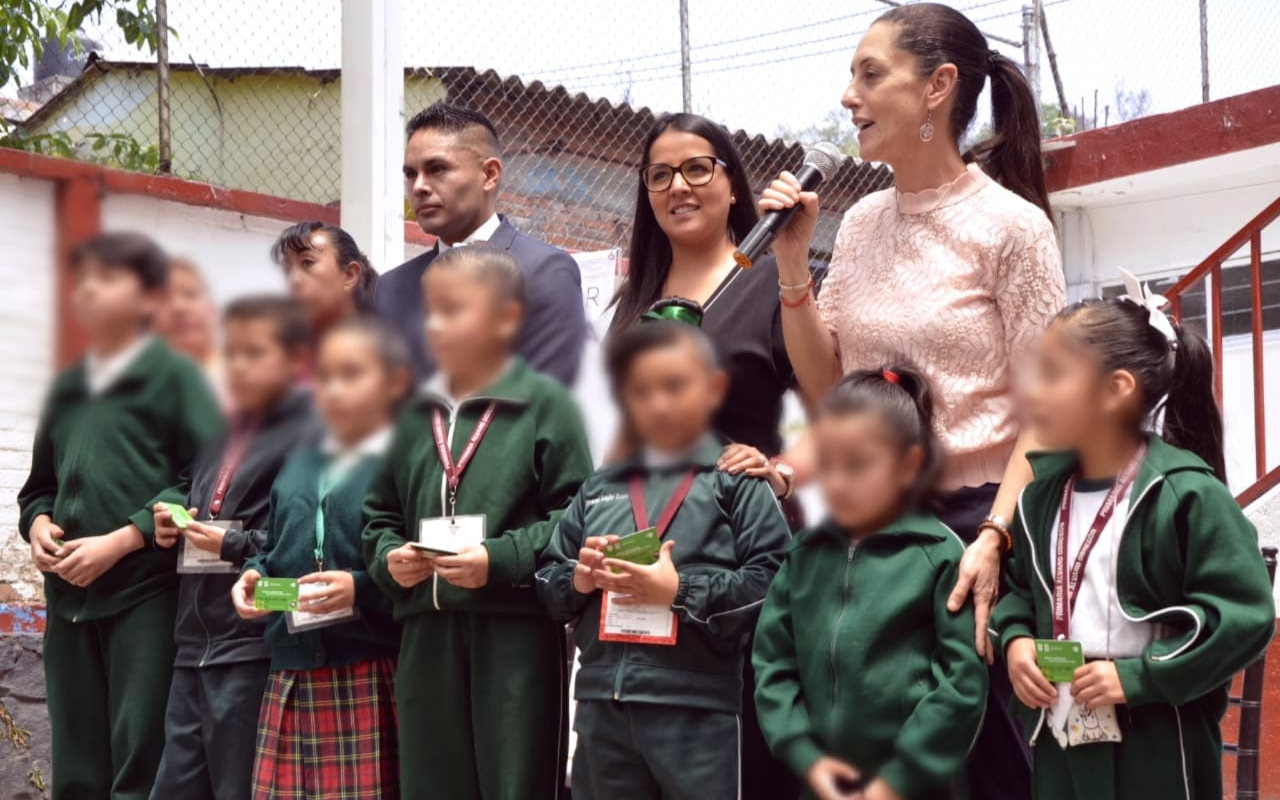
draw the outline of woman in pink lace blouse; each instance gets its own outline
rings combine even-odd
[[[970,543],[952,605],[955,611],[972,592],[978,619],[976,649],[992,659],[985,625],[997,591],[1000,565],[1018,495],[1031,476],[1013,400],[1014,374],[1024,351],[1065,301],[1064,280],[1040,162],[1038,112],[1031,90],[1015,63],[989,48],[978,28],[957,10],[925,2],[895,8],[878,19],[857,46],[842,104],[852,112],[864,158],[890,164],[897,187],[866,196],[844,215],[820,301],[814,300],[808,270],[808,248],[818,212],[818,198],[786,173],[762,194],[762,212],[800,204],[803,210],[775,242],[787,350],[806,396],[818,398],[849,370],[875,368],[905,356],[926,373],[938,397],[937,432],[947,452],[943,519]],[[991,708],[970,767],[970,787],[976,798],[1018,798],[1030,796],[1029,763],[1010,720],[998,705]],[[986,78],[992,81],[994,136],[962,154],[958,141],[973,120]]]

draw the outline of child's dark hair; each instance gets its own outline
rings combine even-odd
[[[168,285],[169,259],[166,253],[150,238],[140,233],[130,232],[100,233],[79,244],[71,253],[70,263],[73,269],[78,269],[91,259],[109,267],[127,270],[137,278],[146,291],[162,290]]]
[[[478,277],[493,284],[500,300],[525,304],[527,288],[524,274],[515,258],[502,247],[486,243],[477,243],[467,246],[450,248],[431,262],[432,270],[456,269],[466,270]]]
[[[357,315],[343,319],[325,331],[321,338],[321,344],[330,337],[353,332],[365,336],[373,343],[375,352],[388,374],[403,370],[410,373],[412,364],[410,351],[407,343],[399,331],[384,319],[373,315]]]
[[[904,449],[914,446],[921,447],[923,459],[915,481],[910,491],[909,502],[915,506],[931,508],[937,504],[938,481],[943,462],[943,452],[934,432],[933,396],[926,378],[915,367],[905,364],[896,364],[879,369],[855,371],[843,377],[824,398],[820,411],[822,416],[834,417],[871,411],[880,415]]]
[[[717,370],[719,362],[715,347],[708,336],[700,327],[703,312],[700,304],[686,299],[673,297],[655,302],[637,323],[614,334],[606,341],[605,358],[614,396],[619,398],[624,383],[635,360],[646,353],[685,342],[691,343],[706,361],[708,368]]]
[[[271,249],[271,258],[278,266],[284,266],[287,253],[298,254],[315,249],[312,236],[318,232],[324,234],[330,246],[334,249],[340,270],[354,262],[360,266],[360,275],[353,294],[356,310],[367,311],[372,309],[373,299],[377,276],[367,257],[359,248],[351,235],[342,228],[317,221],[304,221],[291,226],[280,234]]]
[[[1214,391],[1214,369],[1212,353],[1206,341],[1197,332],[1175,322],[1176,345],[1150,324],[1149,310],[1127,299],[1092,299],[1076,303],[1062,310],[1052,323],[1096,355],[1104,371],[1126,370],[1133,375],[1141,392],[1140,415],[1133,423],[1142,428],[1163,404],[1164,424],[1160,434],[1166,442],[1194,453],[1206,462],[1221,480],[1226,481],[1222,419]]]
[[[223,312],[223,324],[235,321],[266,321],[272,324],[277,342],[289,353],[294,353],[308,345],[310,340],[310,328],[305,310],[296,300],[284,295],[265,294],[242,297],[232,301]]]

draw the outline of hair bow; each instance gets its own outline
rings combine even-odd
[[[1148,324],[1164,336],[1172,348],[1176,348],[1178,340],[1177,334],[1169,318],[1162,309],[1169,303],[1164,296],[1152,293],[1148,285],[1139,281],[1132,273],[1122,268],[1120,270],[1127,293],[1118,298],[1122,301],[1132,303],[1148,311]]]
[[[672,321],[687,324],[697,328],[701,328],[702,316],[692,309],[680,305],[670,304],[655,310],[648,311],[641,316],[641,321]]]

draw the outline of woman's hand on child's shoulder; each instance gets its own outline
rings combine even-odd
[[[620,537],[616,535],[587,537],[579,552],[578,561],[574,572],[573,585],[576,592],[583,595],[589,595],[601,588],[594,579],[594,572],[603,568],[604,556],[604,548],[607,544],[617,541]]]
[[[257,570],[249,569],[242,574],[232,588],[231,595],[233,606],[241,618],[246,620],[264,617],[272,612],[255,608],[254,600],[254,587],[262,576]]]
[[[388,571],[394,581],[403,588],[410,589],[427,580],[434,574],[435,566],[427,554],[409,544],[406,544],[388,552],[386,558]]]
[[[765,480],[777,497],[783,497],[789,489],[787,481],[778,470],[775,464],[758,449],[745,444],[735,443],[726,447],[717,463],[717,469],[732,475],[742,472],[750,476]]]
[[[1017,697],[1025,705],[1030,708],[1048,708],[1057,701],[1057,688],[1049,682],[1037,664],[1034,640],[1028,637],[1021,637],[1011,641],[1006,650],[1006,660],[1011,683]]]
[[[665,541],[660,549],[658,561],[649,565],[640,565],[625,561],[605,558],[601,568],[593,571],[593,577],[598,587],[617,596],[610,601],[622,604],[636,604],[666,606],[672,606],[679,589],[680,579],[671,555],[674,541]]]

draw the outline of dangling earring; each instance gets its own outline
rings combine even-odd
[[[731,204],[736,204],[736,195],[732,194],[731,195],[730,200]]]
[[[932,121],[932,113],[930,109],[927,113],[927,119],[925,123],[920,126],[919,135],[922,142],[930,142],[934,135],[934,127]]]

